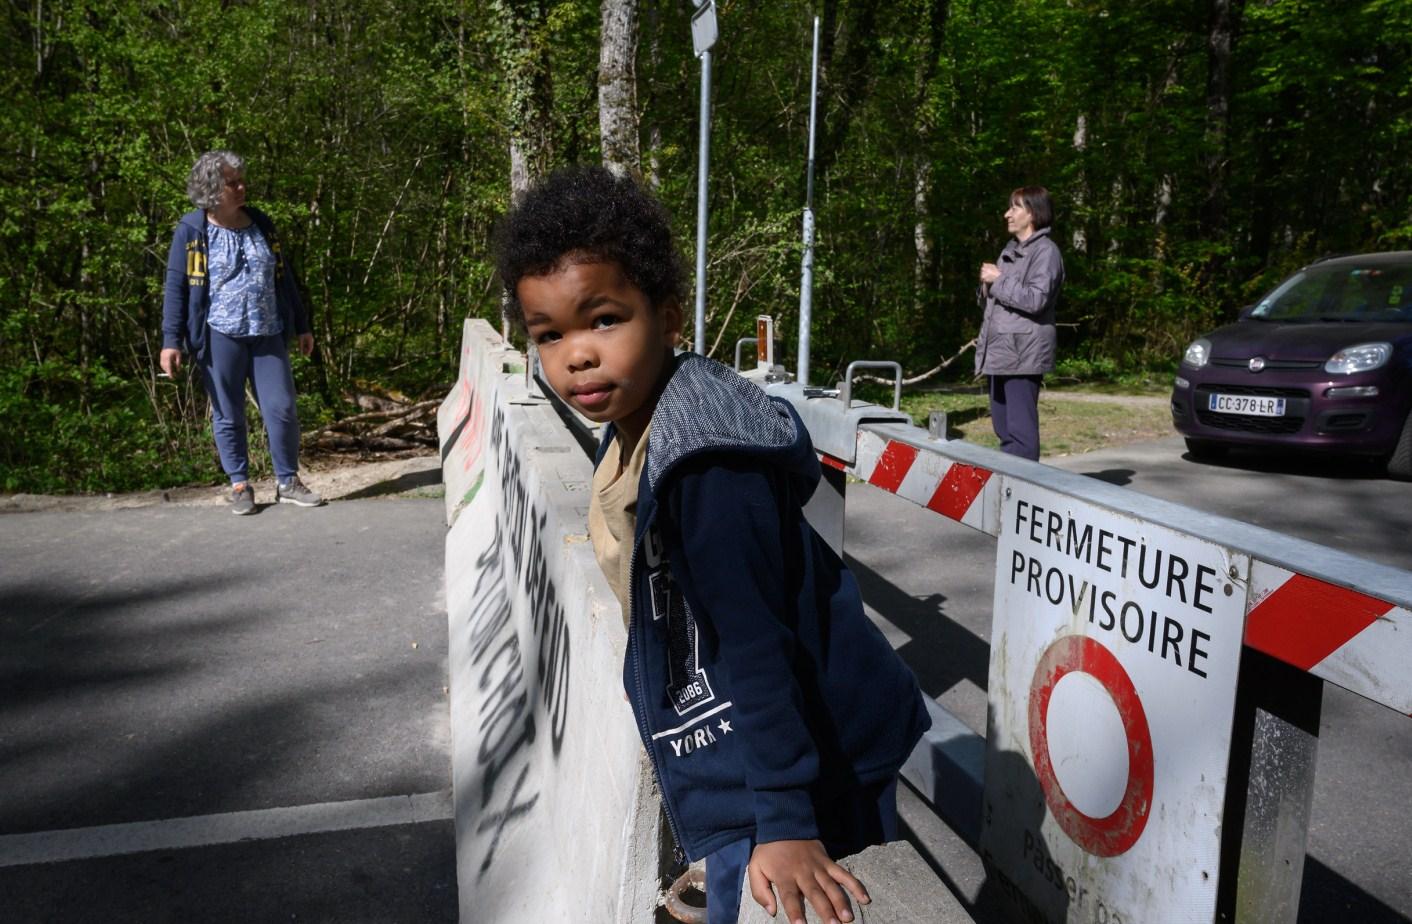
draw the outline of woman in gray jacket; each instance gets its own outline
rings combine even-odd
[[[979,294],[984,304],[984,315],[976,349],[976,374],[989,376],[991,418],[1003,452],[1034,460],[1039,459],[1038,395],[1043,373],[1054,369],[1056,345],[1055,309],[1064,278],[1064,265],[1058,248],[1049,235],[1053,209],[1048,191],[1042,187],[1022,187],[1012,192],[1005,218],[1012,237],[996,262],[981,264]]]

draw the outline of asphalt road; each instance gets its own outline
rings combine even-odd
[[[848,489],[846,549],[871,609],[887,621],[927,693],[983,735],[995,545],[994,540],[870,486],[854,484]],[[1408,924],[1412,917],[1412,719],[1325,684],[1314,802],[1299,919],[1310,924],[1339,920],[1369,924]],[[1145,493],[1282,532],[1412,571],[1412,484],[1389,481],[1366,468],[1340,463],[1238,455],[1218,466],[1187,460],[1181,439],[1173,438],[1045,462]],[[929,821],[915,798],[903,800],[903,819],[917,829],[962,899],[975,900],[984,875],[975,856]]]
[[[97,513],[26,513],[0,517],[0,922],[454,922],[457,905],[450,799],[450,747],[446,684],[446,619],[443,595],[444,524],[439,500],[381,499],[338,502],[316,510],[271,505],[252,517],[234,518],[222,507],[153,507]]]

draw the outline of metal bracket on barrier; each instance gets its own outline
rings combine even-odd
[[[900,407],[900,395],[903,373],[899,363],[892,361],[873,361],[855,360],[847,365],[844,379],[840,384],[840,399],[846,407],[850,404],[852,385],[856,370],[861,369],[891,369],[894,374],[894,400],[892,410],[897,412]]]
[[[752,344],[758,342],[756,337],[748,337],[746,338],[740,338],[736,343],[734,350],[734,365],[733,367],[736,372],[741,372],[742,347],[746,344]]]
[[[825,390],[806,387],[797,383],[776,383],[765,386],[767,394],[788,400],[800,416],[809,432],[816,450],[850,465],[856,461],[858,428],[863,424],[881,422],[911,424],[910,416],[897,410],[870,404],[853,405],[845,396],[833,397]]]

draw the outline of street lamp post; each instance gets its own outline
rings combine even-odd
[[[796,379],[800,385],[809,385],[810,338],[812,319],[812,299],[815,222],[813,208],[815,149],[815,131],[820,30],[820,18],[815,16],[813,26],[813,50],[811,70],[811,88],[806,190],[806,200],[803,216],[803,250],[800,297],[800,323]]]
[[[708,208],[707,196],[710,131],[711,50],[718,37],[715,0],[699,2],[691,20],[694,51],[701,61],[700,114],[697,221],[694,349],[697,354],[705,354],[706,259]]]

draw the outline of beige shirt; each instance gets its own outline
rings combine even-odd
[[[596,558],[610,586],[620,602],[625,625],[629,623],[631,597],[630,572],[636,519],[637,493],[642,472],[645,466],[649,433],[645,431],[634,448],[626,464],[622,464],[622,438],[618,435],[607,449],[593,477],[588,523]]]

